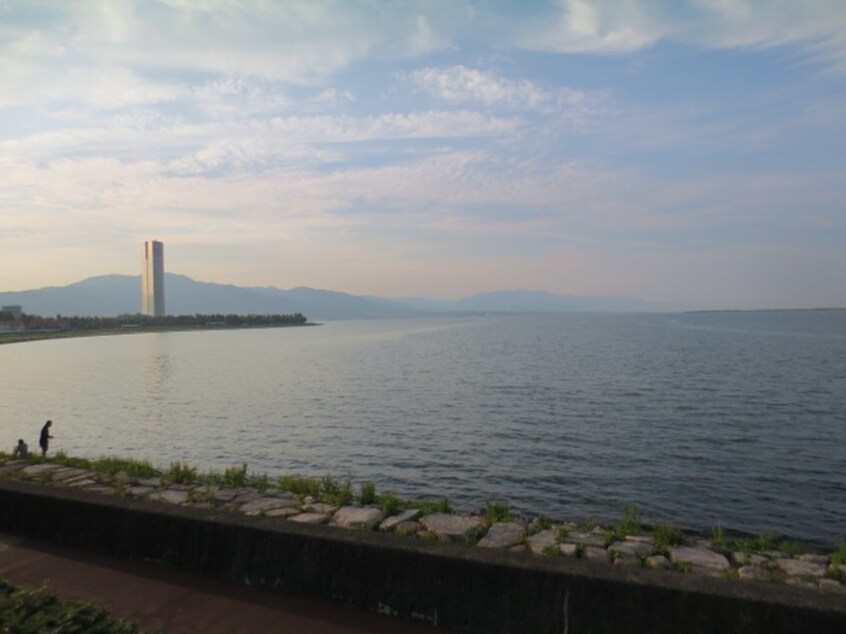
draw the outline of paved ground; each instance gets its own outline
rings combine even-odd
[[[228,584],[150,564],[120,560],[104,556],[56,547],[0,533],[0,576],[20,587],[48,587],[62,597],[89,601],[107,609],[115,616],[134,619],[147,627],[161,627],[174,634],[237,634],[241,633],[324,634],[383,633],[388,634],[444,634],[445,630],[406,622],[337,605],[283,595],[278,593]]]

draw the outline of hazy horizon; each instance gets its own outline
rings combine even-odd
[[[846,123],[846,6],[824,0],[753,2],[563,0],[493,4],[470,0],[352,3],[294,0],[249,4],[148,1],[65,3],[13,0],[0,7],[0,288],[7,293],[63,285],[106,274],[138,275],[144,240],[163,241],[166,269],[203,281],[247,287],[318,288],[365,296],[458,299],[479,293],[519,289],[580,296],[617,296],[726,309],[841,307],[846,303]]]
[[[455,298],[403,295],[393,296],[357,295],[342,289],[301,286],[281,287],[273,285],[233,285],[206,279],[197,279],[178,272],[166,271],[165,275],[186,278],[201,285],[230,286],[245,290],[254,290],[271,289],[286,292],[302,289],[348,295],[355,297],[369,297],[391,301],[430,302],[447,304],[488,295],[493,296],[502,296],[512,294],[548,295],[553,297],[592,300],[605,299],[647,301],[637,297],[621,295],[581,294],[554,293],[540,289],[522,288],[505,288],[472,293]],[[801,310],[846,310],[846,303],[838,305],[823,305],[802,307],[764,306],[746,308],[732,307],[717,307],[701,304],[688,304],[668,302],[652,302],[652,309],[663,312],[768,311]],[[11,291],[0,288],[0,295],[17,293],[36,292],[53,289],[61,289],[101,278],[120,277],[132,277],[140,279],[142,274],[105,273],[90,276],[64,285],[49,285],[41,287]],[[600,310],[597,312],[620,312],[617,310]],[[449,310],[449,306],[444,306],[443,310]],[[630,308],[621,312],[630,312]],[[529,313],[536,309],[529,308]]]

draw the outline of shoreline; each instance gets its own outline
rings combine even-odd
[[[613,565],[666,570],[746,581],[776,583],[846,594],[846,540],[832,551],[761,533],[758,537],[716,526],[709,535],[687,531],[671,525],[644,525],[635,506],[625,508],[617,524],[603,525],[553,520],[541,515],[522,517],[500,502],[488,501],[478,513],[453,512],[447,499],[406,500],[392,493],[378,493],[373,482],[360,482],[356,488],[350,479],[314,478],[292,475],[275,478],[248,473],[246,465],[200,474],[195,467],[175,461],[168,470],[155,469],[149,462],[106,458],[93,461],[59,454],[46,460],[35,456],[24,462],[0,452],[0,479],[22,480],[116,496],[271,518],[275,521],[325,525],[398,535],[414,540],[460,543],[467,547],[498,549],[533,556],[585,559]]]
[[[322,326],[320,322],[308,322],[300,324],[248,325],[236,326],[220,325],[198,326],[171,326],[140,328],[113,328],[97,330],[71,330],[7,332],[0,332],[0,345],[36,341],[94,336],[106,336],[150,333],[157,332],[184,332],[201,331],[259,329],[307,327]]]

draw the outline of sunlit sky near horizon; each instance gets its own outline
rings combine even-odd
[[[118,0],[68,2],[0,0],[0,292],[63,284],[106,273],[139,274],[143,240],[162,240],[167,270],[207,281],[247,286],[314,287],[365,295],[457,298],[478,292],[519,288],[582,295],[619,295],[717,308],[845,306],[846,289],[846,0],[572,0],[519,2],[459,0],[334,1]]]

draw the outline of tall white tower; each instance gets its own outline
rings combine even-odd
[[[146,241],[144,245],[142,281],[142,314],[150,316],[165,316],[164,273],[163,243],[156,241]]]

